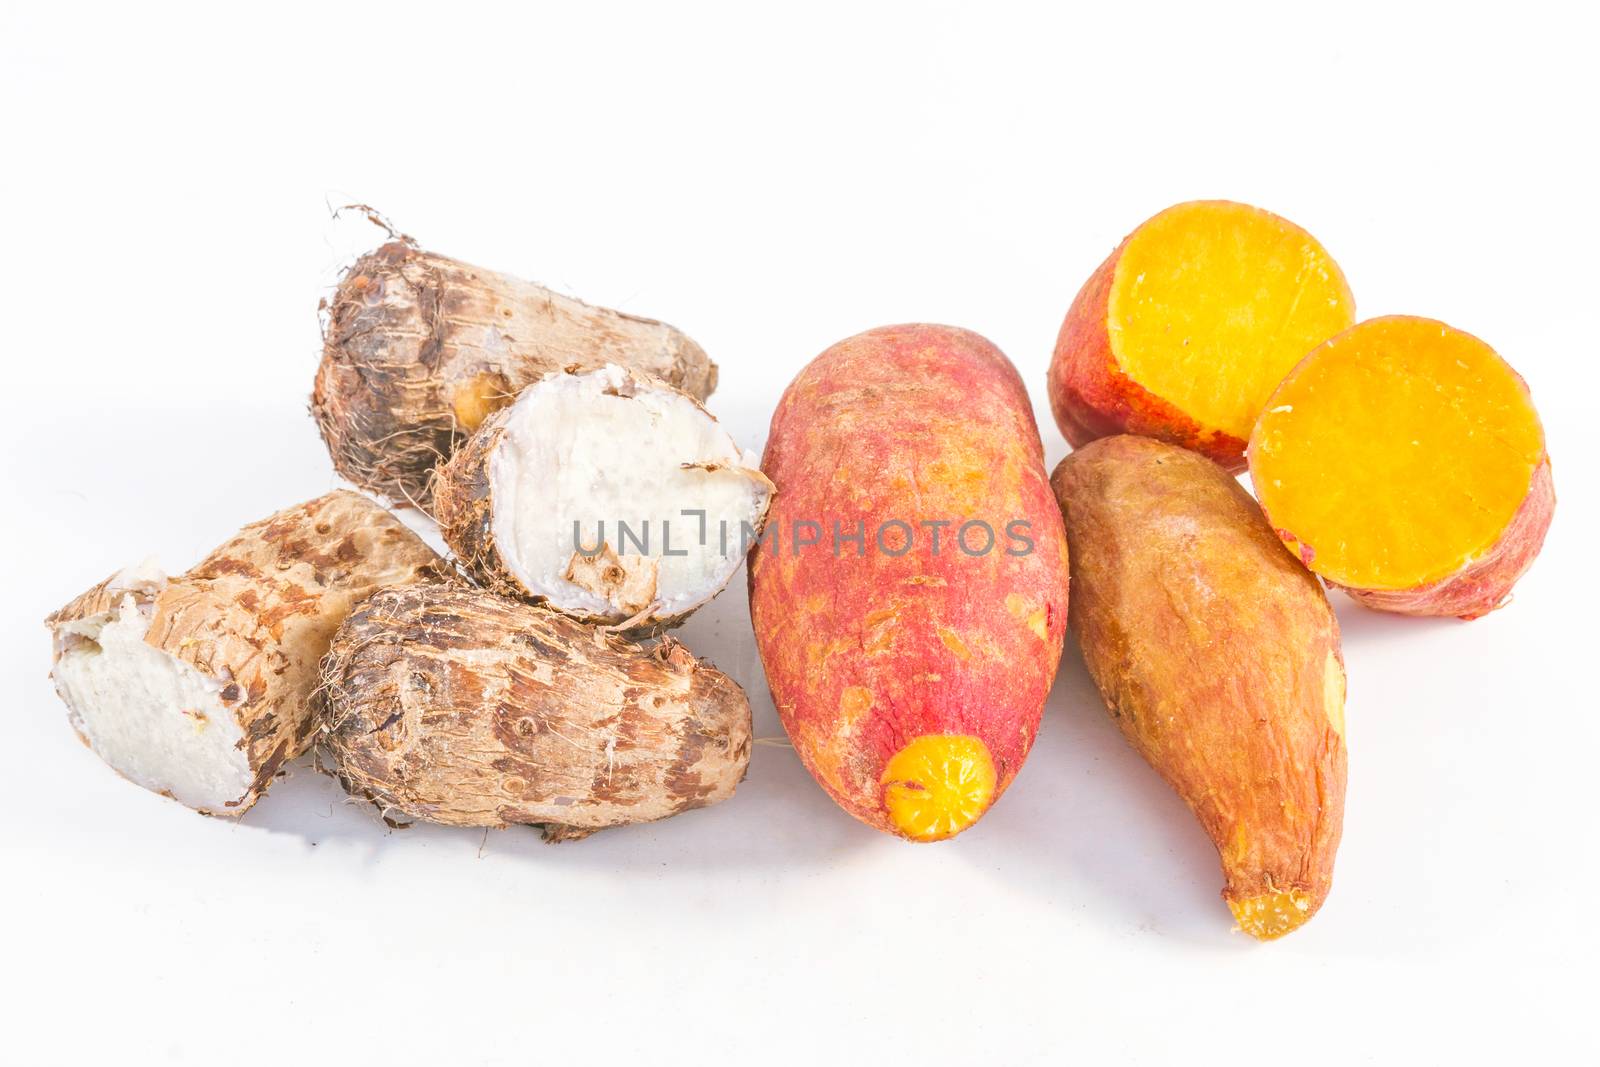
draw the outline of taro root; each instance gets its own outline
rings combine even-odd
[[[1242,930],[1262,940],[1280,937],[1314,916],[1329,892],[1343,817],[1347,761],[1344,734],[1345,679],[1337,622],[1319,582],[1282,546],[1251,497],[1218,464],[1183,448],[1139,436],[1116,436],[1096,441],[1067,456],[1052,475],[1071,546],[1072,624],[1089,671],[1124,737],[1186,800],[1219,850],[1226,881],[1223,896]]]
[[[433,471],[463,439],[526,386],[563,367],[612,363],[655,376],[703,401],[715,388],[716,367],[692,340],[665,323],[588,305],[534,284],[426,252],[405,239],[392,241],[357,260],[344,274],[327,309],[322,357],[310,406],[339,475],[398,504],[429,508]]]
[[[496,592],[541,603],[580,619],[631,628],[676,623],[724,589],[744,557],[746,544],[763,526],[773,487],[747,454],[695,400],[661,382],[609,365],[587,373],[557,372],[523,391],[514,404],[494,414],[440,471],[433,502],[443,537],[475,580]]]
[[[285,761],[305,751],[315,731],[308,698],[317,682],[319,661],[351,606],[378,589],[438,576],[445,566],[433,551],[381,507],[354,493],[340,490],[248,526],[191,570],[171,580],[149,564],[123,570],[48,617],[54,648],[53,681],[81,738],[112,768],[136,783],[210,815],[239,815],[255,803]]]
[[[1395,315],[1363,322],[1317,348],[1279,385],[1256,427],[1249,452],[1252,483],[1271,524],[1311,570],[1371,608],[1407,614],[1477,618],[1504,605],[1542,547],[1556,502],[1543,429],[1524,381],[1490,346],[1473,336],[1431,319]]]
[[[660,819],[728,798],[746,771],[751,749],[751,711],[742,688],[669,637],[648,648],[542,608],[456,585],[433,583],[382,591],[355,609],[334,638],[315,701],[324,722],[322,746],[345,790],[371,801],[384,812],[455,826],[539,825],[548,839],[571,839],[599,829]]]

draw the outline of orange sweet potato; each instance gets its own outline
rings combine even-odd
[[[1025,389],[1005,355],[977,334],[946,326],[908,325],[876,329],[838,343],[807,366],[785,392],[773,419],[762,468],[778,488],[764,542],[754,548],[750,566],[752,620],[776,706],[800,759],[828,793],[851,814],[872,826],[914,840],[946,839],[974,823],[1012,782],[1033,741],[1065,637],[1068,561],[1063,529],[1044,471],[1041,445]]]
[[[1223,895],[1242,929],[1263,940],[1297,929],[1318,910],[1328,893],[1341,830],[1346,778],[1344,723],[1345,680],[1336,619],[1317,580],[1287,552],[1247,493],[1215,463],[1176,446],[1133,435],[1096,441],[1066,457],[1051,479],[1067,523],[1073,586],[1072,625],[1090,671],[1123,735],[1188,803],[1219,850],[1226,879]]]
[[[1275,385],[1310,349],[1354,322],[1354,299],[1336,263],[1311,235],[1284,219],[1260,209],[1226,201],[1194,201],[1169,208],[1139,226],[1117,247],[1080,290],[1061,328],[1049,372],[1049,397],[1058,426],[1075,447],[1109,434],[1140,433],[1196,449],[1232,470],[1243,469],[1245,441]]]
[[[1407,614],[1477,618],[1503,605],[1542,547],[1556,501],[1543,430],[1524,381],[1490,346],[1469,334],[1424,317],[1392,316],[1365,321],[1318,347],[1279,385],[1256,427],[1249,450],[1253,486],[1271,523],[1310,569],[1369,607]]]

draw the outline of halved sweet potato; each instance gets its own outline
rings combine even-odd
[[[1232,470],[1242,470],[1244,446],[1255,420],[1277,383],[1311,348],[1354,323],[1354,301],[1343,275],[1325,249],[1309,233],[1268,211],[1228,201],[1197,201],[1175,205],[1142,224],[1123,241],[1080,290],[1060,331],[1049,373],[1049,398],[1060,430],[1075,447],[1109,434],[1134,433],[1160,438],[1202,452]]]
[[[1368,606],[1398,613],[1476,618],[1503,605],[1541,547],[1554,510],[1554,492],[1543,430],[1524,381],[1488,344],[1432,319],[1394,315],[1363,322],[1316,349],[1279,386],[1255,429],[1249,452],[1253,487],[1273,525],[1312,570]]]

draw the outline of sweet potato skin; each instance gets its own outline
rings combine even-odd
[[[1411,590],[1372,590],[1338,586],[1359,603],[1377,610],[1417,616],[1454,616],[1466,621],[1474,620],[1508,604],[1513,587],[1531,566],[1540,551],[1553,518],[1555,499],[1550,462],[1547,455],[1532,474],[1529,492],[1503,534],[1485,555],[1450,578]],[[1286,542],[1295,542],[1292,533],[1280,531]]]
[[[1245,442],[1224,431],[1205,428],[1174,405],[1143,388],[1122,371],[1112,351],[1107,326],[1110,289],[1120,257],[1132,234],[1103,262],[1077,294],[1060,329],[1048,373],[1047,389],[1053,415],[1063,435],[1076,448],[1105,436],[1128,433],[1159,438],[1199,452],[1234,472],[1244,469]]]
[[[547,610],[455,584],[425,583],[379,593],[356,608],[334,638],[315,700],[323,730],[322,743],[344,788],[390,812],[457,826],[540,825],[552,841],[579,837],[606,827],[658,819],[726,799],[746,772],[752,741],[749,703],[739,685],[670,638],[648,649]]]
[[[702,401],[715,388],[716,367],[691,339],[667,324],[586,304],[521,280],[424,251],[407,240],[394,240],[359,258],[345,273],[326,309],[323,352],[310,406],[339,475],[398,504],[429,509],[433,470],[486,417],[544,374],[569,366],[590,367],[612,362],[662,379]]]
[[[1044,471],[1041,446],[1025,390],[1009,360],[987,340],[961,328],[917,324],[874,329],[834,345],[807,366],[788,387],[773,417],[762,468],[778,488],[769,521],[779,549],[757,545],[750,559],[751,617],[777,709],[800,758],[822,787],[849,813],[876,829],[898,833],[886,810],[882,779],[886,763],[913,738],[929,735],[971,735],[987,746],[995,766],[996,799],[1012,781],[1031,747],[1064,640],[1068,594],[1066,541]],[[1000,531],[1013,519],[1027,521],[1034,548],[1028,554],[967,556],[952,544],[960,522],[983,519]],[[848,544],[836,559],[829,541],[797,553],[788,539],[796,521],[849,532],[865,528],[865,555]],[[898,558],[878,549],[875,534],[890,519],[917,526],[913,545]],[[951,521],[938,554],[920,521]],[[892,527],[884,542],[892,550],[905,544]]]
[[[244,735],[255,780],[246,795],[211,815],[239,816],[259,799],[283,764],[307,750],[317,727],[308,700],[317,683],[320,660],[351,606],[379,589],[439,577],[448,566],[419,538],[379,505],[353,492],[335,491],[245,527],[201,562],[160,589],[117,589],[114,575],[50,616],[46,623],[54,632],[74,621],[113,610],[125,595],[155,606],[145,642],[211,677],[231,683],[222,692]]]
[[[1093,442],[1064,459],[1052,476],[1070,542],[1073,592],[1071,623],[1092,676],[1122,734],[1189,804],[1220,851],[1226,882],[1223,894],[1246,930],[1263,939],[1280,935],[1314,915],[1329,891],[1342,825],[1347,763],[1343,711],[1345,683],[1337,622],[1319,582],[1286,550],[1247,493],[1221,467],[1191,451],[1142,437],[1116,436]]]

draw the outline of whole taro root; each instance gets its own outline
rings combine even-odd
[[[432,583],[381,592],[354,610],[332,642],[315,702],[324,729],[322,743],[344,788],[389,812],[456,826],[541,825],[550,840],[571,839],[607,827],[659,819],[728,798],[746,771],[752,743],[750,706],[740,686],[669,637],[648,649],[551,611],[453,584]]]
[[[702,401],[715,389],[716,367],[696,343],[668,324],[582,303],[528,282],[425,251],[399,238],[360,258],[345,272],[327,309],[323,352],[310,405],[337,472],[356,485],[399,503],[430,509],[433,470],[494,411],[510,403],[524,387],[559,369],[613,364],[663,380]]]

